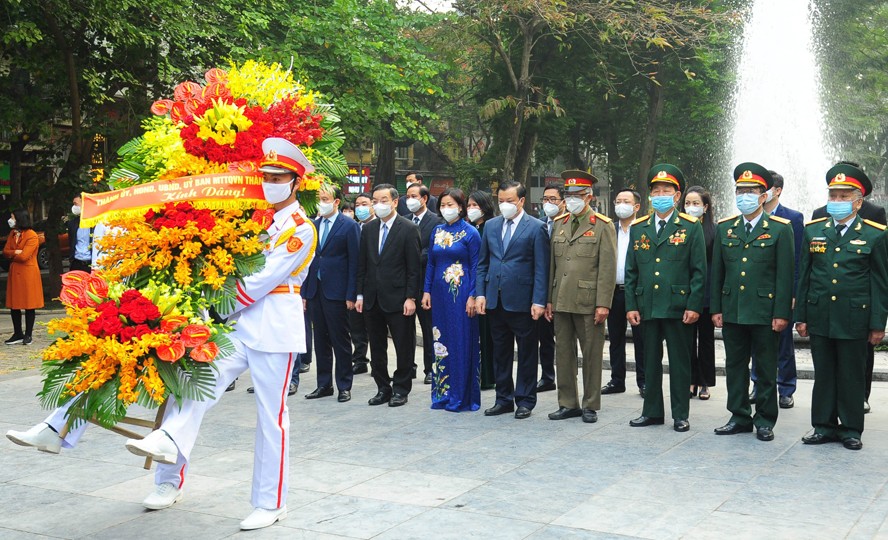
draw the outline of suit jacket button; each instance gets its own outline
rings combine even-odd
[[[745,286],[743,285],[741,285],[740,288],[740,290],[745,290]]]
[[[773,294],[771,293],[769,293],[768,297],[771,298],[773,298]]]
[[[659,263],[662,260],[659,257],[655,259],[655,262]]]
[[[836,252],[840,252],[841,250],[841,248],[840,247],[836,247],[835,250]]]
[[[658,289],[659,287],[658,283],[657,285],[656,283],[654,286],[654,289]]]
[[[835,296],[831,296],[831,300],[834,301],[836,301],[837,297]]]

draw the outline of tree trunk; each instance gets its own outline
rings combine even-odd
[[[21,163],[25,145],[27,144],[25,136],[21,136],[10,143],[10,207],[13,208],[20,206],[22,199],[22,174]]]
[[[383,125],[383,133],[379,139],[379,147],[373,183],[374,186],[380,184],[389,183],[396,186],[395,169],[395,143],[392,139],[393,135],[389,122]]]
[[[524,112],[526,104],[526,97],[520,97],[515,109],[512,126],[509,135],[509,140],[505,156],[501,180],[510,180],[515,179],[515,165],[521,140]]]
[[[534,119],[527,124],[518,149],[514,169],[514,179],[517,181],[527,185],[529,181],[534,150],[538,139],[538,133],[539,119]]]
[[[654,164],[657,137],[664,106],[664,96],[662,86],[652,81],[648,82],[649,111],[639,164],[638,182],[638,192],[642,195],[642,199],[646,200],[649,190],[647,174],[649,170]]]

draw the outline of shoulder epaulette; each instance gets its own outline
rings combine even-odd
[[[871,226],[880,230],[885,231],[888,226],[872,221],[868,219],[864,219],[863,222]]]
[[[638,218],[631,223],[632,226],[646,222],[649,218],[650,217],[646,215]]]
[[[294,222],[297,227],[305,223],[305,219],[300,212],[296,212],[291,215],[294,221]]]
[[[571,213],[567,212],[566,213],[559,215],[554,218],[553,217],[553,221],[557,221],[563,218],[565,218],[565,220],[570,217]]]
[[[612,219],[607,216],[597,212],[594,212],[595,216],[606,223],[611,223]]]
[[[695,224],[698,220],[699,219],[695,217],[685,213],[679,212],[679,216]]]
[[[790,224],[791,222],[790,220],[782,217],[771,215],[768,218],[779,223],[786,224]]]
[[[722,219],[718,221],[719,224],[728,221],[733,220],[739,217],[739,215],[735,215],[733,216],[727,217]]]
[[[828,217],[824,217],[816,219],[815,219],[805,223],[805,226],[807,226],[824,221],[828,219]]]

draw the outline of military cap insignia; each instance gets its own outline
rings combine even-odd
[[[740,177],[740,178],[745,179],[752,179],[753,177],[753,175],[751,171],[749,170],[745,170]]]
[[[277,161],[277,153],[275,150],[271,150],[266,154],[264,159],[267,161]]]
[[[666,172],[667,171],[662,170],[658,172],[656,177],[659,178],[667,178],[668,176]]]

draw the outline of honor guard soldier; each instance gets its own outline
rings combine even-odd
[[[742,163],[734,169],[736,201],[740,214],[720,221],[717,229],[713,253],[711,279],[711,309],[713,325],[722,328],[726,357],[727,409],[733,414],[727,424],[714,430],[718,436],[752,432],[754,426],[758,440],[771,441],[774,437],[773,430],[778,414],[776,382],[779,334],[791,324],[794,271],[794,244],[793,231],[789,220],[765,213],[763,207],[774,181],[769,171],[757,163]],[[748,391],[750,374],[749,367],[753,343],[756,350],[756,364],[755,416],[752,416]]]
[[[264,174],[263,189],[265,197],[275,210],[272,223],[268,226],[264,268],[238,282],[234,313],[224,314],[237,323],[229,336],[236,352],[213,363],[218,370],[214,399],[206,401],[184,400],[180,407],[173,404],[167,408],[161,427],[140,440],[128,439],[126,446],[133,454],[151,457],[159,463],[155,477],[156,490],[142,503],[150,510],[169,507],[181,497],[183,481],[203,416],[215,404],[235,378],[250,368],[258,409],[251,503],[255,510],[239,525],[244,530],[266,527],[285,517],[289,474],[289,419],[286,398],[296,355],[306,350],[303,304],[300,291],[316,249],[317,235],[295,197],[304,174],[315,171],[299,148],[283,138],[269,138],[262,143],[264,157],[259,170]]]
[[[826,175],[829,191],[827,211],[831,217],[814,220],[806,225],[800,261],[799,288],[796,303],[796,329],[801,336],[809,336],[815,373],[812,401],[812,424],[815,432],[801,439],[806,444],[820,444],[841,440],[846,449],[857,450],[862,448],[861,436],[864,426],[865,375],[867,342],[877,344],[883,339],[888,313],[888,250],[886,242],[885,226],[859,217],[858,213],[864,197],[872,191],[871,181],[862,170],[849,164],[840,163],[829,170]]]
[[[688,431],[690,371],[694,326],[703,307],[706,270],[706,250],[703,230],[698,219],[677,211],[675,207],[686,185],[682,171],[671,164],[658,164],[648,172],[653,213],[633,222],[626,265],[625,280],[627,320],[634,326],[641,324],[643,329],[646,387],[642,415],[629,423],[633,428],[665,423],[662,387],[662,343],[666,342],[670,370],[670,399],[674,430],[680,432]]]
[[[598,179],[582,170],[563,171],[566,213],[555,218],[551,241],[549,300],[547,304],[546,319],[555,321],[556,371],[559,409],[547,416],[553,421],[580,416],[585,423],[596,422],[601,400],[601,382],[602,356],[605,337],[604,324],[608,316],[616,280],[616,233],[611,219],[592,210],[589,204],[593,196],[593,185]],[[577,393],[577,339],[583,354],[583,393],[582,408]]]

